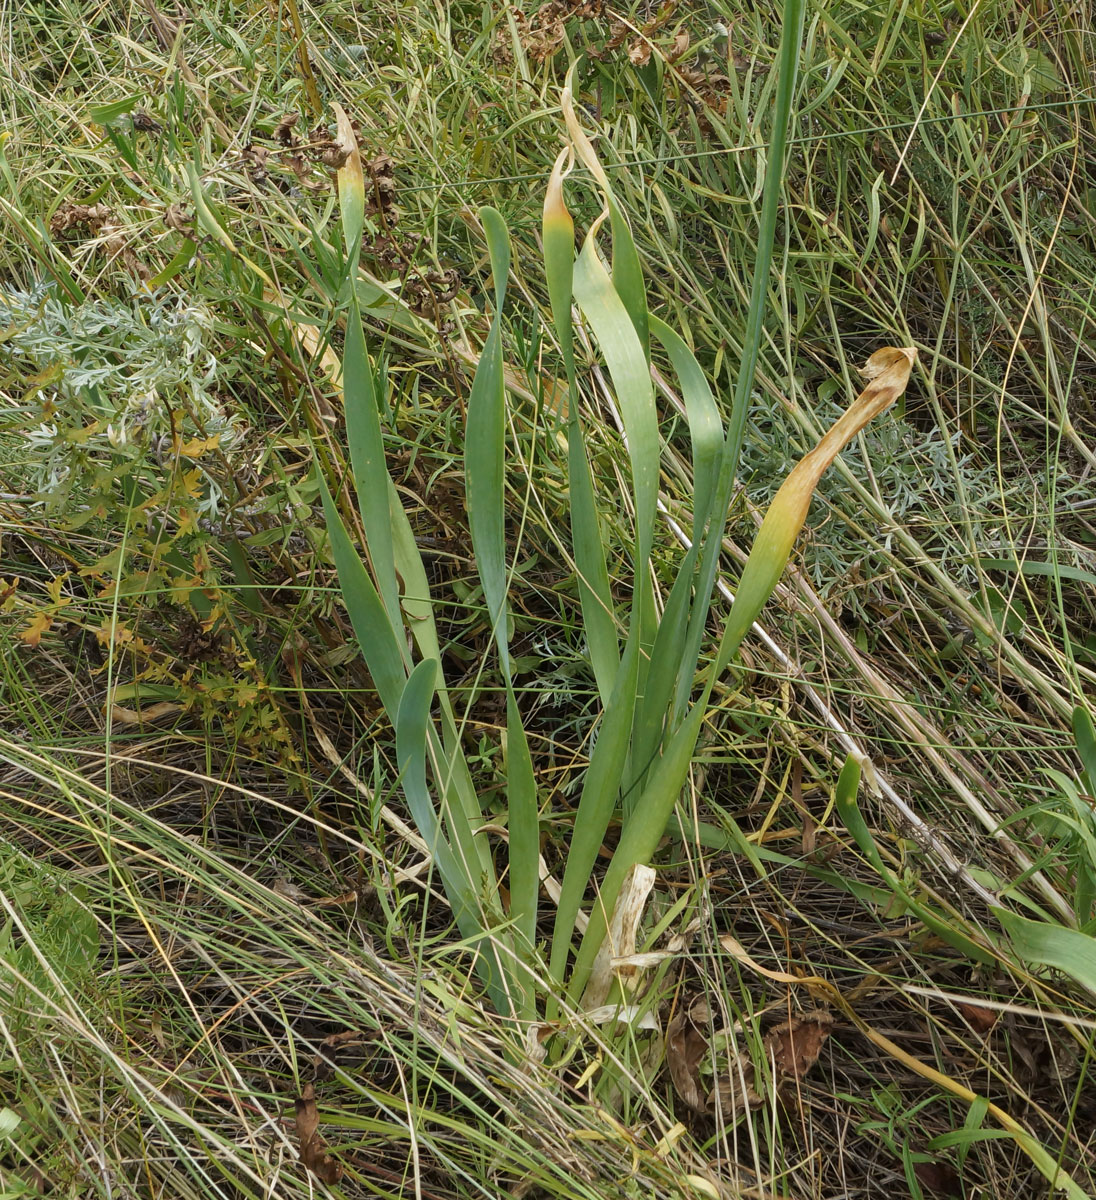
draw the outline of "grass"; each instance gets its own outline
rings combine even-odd
[[[851,1195],[1094,1194],[1093,1013],[1092,630],[1093,28],[1041,6],[812,8],[805,12],[782,177],[766,170],[779,113],[781,14],[724,0],[682,9],[452,5],[202,4],[179,16],[138,0],[94,7],[65,1],[3,9],[2,371],[2,661],[0,1189],[4,1194],[285,1195]],[[792,559],[730,674],[712,666],[760,521],[786,477],[863,387],[854,368],[882,345],[916,347],[920,360],[904,399],[862,431],[820,482]],[[540,212],[566,128],[560,95],[572,68],[575,110],[614,196],[613,281],[641,348],[654,330],[650,399],[638,405],[620,379],[648,387],[636,353],[615,362],[580,264],[578,320],[560,289],[570,258]],[[636,859],[655,865],[653,888],[637,876],[612,1011],[582,1016],[574,968],[597,949],[598,893],[626,861],[650,752],[605,770],[612,743],[669,747],[686,711],[698,730]],[[695,612],[670,682],[665,711],[610,722],[618,661],[642,674],[658,626],[676,635]],[[704,531],[703,393],[708,387],[725,440],[726,526]],[[345,574],[361,558],[392,640],[389,692]],[[580,158],[564,194],[580,238],[598,217],[606,192]],[[361,198],[334,183],[351,137],[362,148]],[[695,543],[701,574],[691,595],[672,588]],[[484,931],[501,957],[484,979]],[[452,717],[429,709],[441,679]]]

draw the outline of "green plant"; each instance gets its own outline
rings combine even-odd
[[[554,1020],[564,996],[577,1005],[589,987],[599,998],[609,992],[609,978],[590,980],[620,890],[631,869],[653,855],[682,789],[714,687],[774,588],[786,564],[821,475],[848,440],[903,392],[915,356],[912,351],[880,350],[869,363],[869,388],[787,478],[770,507],[744,569],[735,603],[698,701],[689,704],[743,432],[753,361],[744,361],[731,431],[726,441],[704,373],[681,336],[648,312],[640,262],[628,221],[574,111],[569,86],[562,97],[570,144],[557,160],[545,200],[543,235],[545,269],[557,337],[567,377],[567,468],[573,541],[584,628],[604,712],[571,833],[549,952],[547,1014]],[[434,859],[462,935],[476,948],[491,998],[500,1013],[531,1019],[539,1011],[533,983],[537,973],[539,812],[531,755],[513,682],[509,645],[511,571],[505,533],[506,384],[503,348],[503,311],[510,266],[509,234],[498,212],[480,210],[494,278],[494,308],[468,399],[465,464],[469,529],[506,695],[509,911],[503,912],[481,811],[448,690],[440,676],[438,642],[422,567],[405,515],[387,475],[376,378],[366,349],[357,287],[351,286],[342,374],[350,455],[372,575],[355,552],[330,490],[324,488],[324,504],[343,595],[383,704],[393,720],[404,794]],[[622,611],[611,592],[581,420],[572,303],[577,304],[604,357],[620,411],[630,461],[633,577],[630,606]],[[693,536],[659,619],[647,565],[653,555],[661,441],[650,370],[651,341],[660,344],[677,375],[686,409],[694,462]],[[353,147],[338,179],[349,278],[355,282],[366,206],[362,170],[349,121],[338,109],[341,142]],[[563,198],[563,180],[576,155],[595,181],[604,209],[575,261],[573,224]],[[794,81],[803,9],[788,13],[773,154],[780,162]],[[621,835],[578,946],[572,946],[591,871],[619,802]],[[762,217],[767,232],[756,268],[749,343],[756,354],[775,217],[775,176],[768,188]],[[601,263],[596,234],[605,219],[613,233],[612,274]],[[405,626],[422,657],[416,664],[410,656]],[[441,725],[429,716],[436,696]],[[438,802],[427,787],[428,764]]]

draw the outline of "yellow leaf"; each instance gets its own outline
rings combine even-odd
[[[61,589],[68,578],[68,572],[59,576],[52,578],[48,584],[46,590],[53,604],[59,606],[67,604],[71,602],[71,597],[61,595]]]
[[[199,499],[201,494],[201,483],[202,473],[200,468],[195,468],[181,475],[180,483],[182,490],[187,497],[191,499]]]
[[[166,701],[153,704],[138,711],[117,705],[110,708],[110,715],[112,720],[124,724],[137,724],[154,721],[184,710],[181,704]]]
[[[862,372],[869,384],[808,454],[793,468],[775,496],[763,520],[743,570],[716,660],[714,674],[717,678],[733,656],[777,584],[806,519],[813,493],[823,474],[850,439],[887,408],[905,391],[917,353],[913,348],[884,347],[873,354]]]
[[[18,636],[30,647],[38,647],[42,634],[49,630],[52,624],[52,617],[42,612],[37,612],[30,623]]]
[[[216,449],[220,442],[220,433],[204,439],[196,438],[183,444],[179,449],[180,456],[193,459],[199,458],[210,450]]]

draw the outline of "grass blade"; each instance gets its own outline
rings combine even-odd
[[[770,273],[784,173],[785,158],[807,8],[806,0],[786,0],[782,14],[783,25],[777,71],[777,80],[757,242],[757,248],[739,370],[736,379],[731,416],[714,504],[716,514],[725,514],[732,498],[763,334]],[[719,568],[720,538],[714,537],[707,542],[701,557],[700,579],[686,643],[685,668],[680,675],[674,710],[675,721],[685,712],[704,637],[707,617]]]

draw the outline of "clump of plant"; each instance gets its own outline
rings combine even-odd
[[[359,293],[350,287],[342,375],[351,465],[371,571],[354,548],[331,491],[323,489],[325,511],[343,595],[382,704],[393,722],[403,792],[495,1008],[504,1016],[556,1019],[564,1006],[594,1007],[617,991],[603,946],[614,905],[632,870],[653,856],[685,783],[713,689],[783,572],[821,474],[850,437],[903,393],[916,353],[888,347],[871,357],[866,391],[784,481],[759,532],[714,661],[699,680],[697,676],[718,565],[724,517],[730,503],[761,324],[760,316],[775,226],[778,173],[769,179],[751,318],[753,334],[728,438],[705,377],[682,336],[648,311],[639,257],[626,216],[576,115],[569,85],[562,97],[570,145],[558,157],[548,186],[543,227],[545,273],[567,385],[566,475],[583,627],[601,705],[599,730],[578,803],[547,953],[540,950],[540,802],[511,660],[509,595],[515,568],[506,537],[505,504],[507,402],[502,323],[511,258],[507,227],[494,208],[480,210],[494,281],[494,308],[468,399],[464,462],[469,530],[506,699],[506,898],[460,733],[461,720],[445,680],[425,569],[387,469],[376,374],[365,344]],[[629,603],[612,594],[581,414],[575,307],[599,346],[622,418],[630,465],[633,581]],[[655,542],[661,445],[651,372],[652,345],[659,345],[678,378],[692,445],[695,491],[691,541],[659,615],[649,569]],[[360,157],[355,148],[338,174],[348,278],[356,280],[365,216],[365,187]],[[564,200],[564,180],[577,157],[592,177],[604,207],[575,259],[573,223]],[[772,155],[782,161],[798,45],[802,9],[786,29]],[[621,823],[616,850],[586,914],[587,886],[612,821]],[[606,220],[613,231],[611,269],[602,262],[598,234]],[[354,146],[351,122],[338,109],[341,141]]]
[[[128,480],[143,499],[168,492],[177,463],[184,463],[181,495],[196,513],[214,518],[221,508],[234,452],[243,441],[239,418],[226,411],[217,394],[221,365],[211,347],[211,314],[200,303],[151,296],[132,301],[89,301],[65,305],[48,290],[0,292],[0,314],[5,354],[29,380],[16,420],[26,436],[31,482],[38,499],[53,511],[64,511],[72,527],[109,510],[117,480]]]
[[[912,348],[885,347],[869,357],[864,390],[781,483],[756,534],[715,652],[700,669],[722,542],[744,431],[775,220],[775,182],[769,180],[744,362],[726,435],[705,376],[682,336],[648,310],[640,263],[626,215],[577,118],[568,86],[562,100],[570,141],[553,168],[544,205],[543,254],[554,328],[566,377],[566,477],[581,618],[600,707],[597,735],[582,784],[550,922],[541,918],[541,800],[514,676],[510,594],[519,585],[519,555],[506,536],[507,424],[528,418],[509,406],[502,330],[511,252],[507,224],[490,206],[479,213],[491,263],[494,305],[467,402],[464,464],[469,532],[505,697],[505,820],[481,802],[461,733],[464,718],[445,678],[427,576],[406,514],[387,469],[378,379],[367,350],[356,278],[365,215],[361,158],[353,151],[338,175],[349,294],[342,378],[353,485],[369,566],[354,546],[334,491],[321,480],[326,520],[343,597],[383,707],[393,723],[402,792],[493,1007],[520,1029],[564,1028],[576,1012],[645,1030],[658,1020],[632,991],[634,976],[617,974],[612,959],[632,950],[654,876],[649,868],[686,784],[713,693],[782,575],[823,474],[849,440],[904,393],[917,354]],[[631,590],[625,599],[609,585],[608,559],[584,432],[577,346],[580,321],[594,341],[612,386],[628,454]],[[651,375],[652,347],[658,345],[676,375],[691,443],[694,490],[691,537],[659,608],[652,578],[662,446]],[[856,806],[862,762],[850,754],[834,794],[837,813],[884,887],[930,930],[973,962],[990,963],[1003,949],[924,900],[887,866]],[[604,204],[578,255],[563,185],[576,158],[586,168]],[[990,1104],[991,1114],[1047,1179],[1070,1190],[1072,1183],[1045,1149],[1006,1111]],[[938,1084],[944,1077],[865,1025],[834,986],[815,978],[814,987],[880,1046]],[[998,916],[1018,950],[1031,922],[1000,909]],[[1078,950],[1071,940],[1052,960],[1020,948],[1021,956],[1061,967]],[[608,867],[589,888],[613,824],[618,830]],[[784,70],[794,77],[795,28],[786,30]],[[598,233],[607,222],[612,234],[611,262],[601,259]],[[354,142],[349,120],[338,110],[341,138]],[[972,1103],[976,1094],[948,1083],[946,1089]],[[783,139],[775,137],[771,161],[782,161]],[[505,844],[500,866],[491,838]]]

